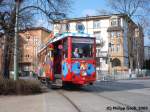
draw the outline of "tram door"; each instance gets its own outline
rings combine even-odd
[[[62,56],[62,50],[60,46],[61,45],[60,42],[56,42],[58,43],[54,43],[54,52],[53,50],[54,56],[54,74],[55,78],[61,78],[61,70]]]

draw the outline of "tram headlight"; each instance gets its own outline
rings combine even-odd
[[[86,76],[87,75],[86,71],[83,71],[82,74],[82,76]]]

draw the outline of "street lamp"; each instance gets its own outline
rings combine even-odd
[[[109,42],[108,49],[108,56],[109,68],[109,72],[111,75],[111,60],[112,62],[111,55],[111,42]]]
[[[57,12],[50,12],[48,15],[50,19],[49,22],[51,24],[53,24],[52,28],[54,32],[54,23],[56,19],[65,18],[67,16],[63,13]],[[57,17],[54,17],[55,16]]]
[[[15,0],[16,13],[16,17],[15,20],[16,18],[15,23],[15,30],[14,28],[15,32],[15,35],[14,40],[15,38],[14,42],[15,40],[14,47],[14,80],[17,80],[18,78],[18,64],[17,59],[18,61],[17,57],[18,59],[17,53],[18,55],[18,49],[17,51],[18,47],[18,17],[19,11],[19,7],[20,3],[24,0]]]
[[[88,20],[89,16],[87,14],[86,17],[86,25],[87,35],[88,33]]]

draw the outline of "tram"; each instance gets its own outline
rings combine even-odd
[[[81,86],[85,85],[92,84],[96,81],[96,44],[95,37],[88,34],[80,33],[63,33],[63,34],[50,39],[50,40],[38,53],[38,66],[36,71],[40,80],[44,80],[49,84],[54,85],[61,82],[62,86],[67,84],[73,84]]]

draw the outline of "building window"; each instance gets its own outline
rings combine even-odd
[[[27,58],[29,58],[31,56],[28,54],[24,56]]]
[[[100,51],[101,53],[100,49],[96,49],[96,57],[100,57]]]
[[[120,44],[117,44],[116,47],[116,52],[119,52],[120,50]]]
[[[100,28],[100,21],[94,21],[93,24],[93,28],[96,29]]]
[[[62,27],[58,24],[56,24],[54,28],[56,29],[54,30],[60,30],[60,27]]]
[[[116,36],[116,32],[111,32],[110,35],[111,38],[114,38]]]
[[[118,31],[117,33],[117,37],[120,38],[121,34],[122,33]]]
[[[68,22],[66,25],[66,31],[69,32],[70,28],[70,24]]]
[[[96,37],[96,40],[100,41],[101,37],[101,32],[99,30],[98,32],[94,32],[94,36]]]
[[[119,31],[117,32],[116,33],[116,37],[119,38],[121,37],[121,32]]]
[[[121,40],[119,37],[117,40],[117,44],[120,44]]]
[[[113,42],[115,37],[116,37],[116,32],[110,32],[110,41]]]
[[[33,40],[34,45],[38,45],[39,41],[38,37],[36,35],[35,37],[34,35]]]
[[[69,31],[69,26],[70,28],[69,24],[62,24],[61,28],[62,32],[62,33],[68,31]]]
[[[79,32],[84,32],[85,28],[85,26],[80,22],[79,21],[76,25],[76,30]]]
[[[112,20],[111,18],[111,26],[117,26],[117,18],[113,18]]]
[[[114,52],[115,51],[115,47],[114,44],[111,44],[111,51]]]
[[[120,18],[112,18],[111,21],[111,26],[120,26]]]

